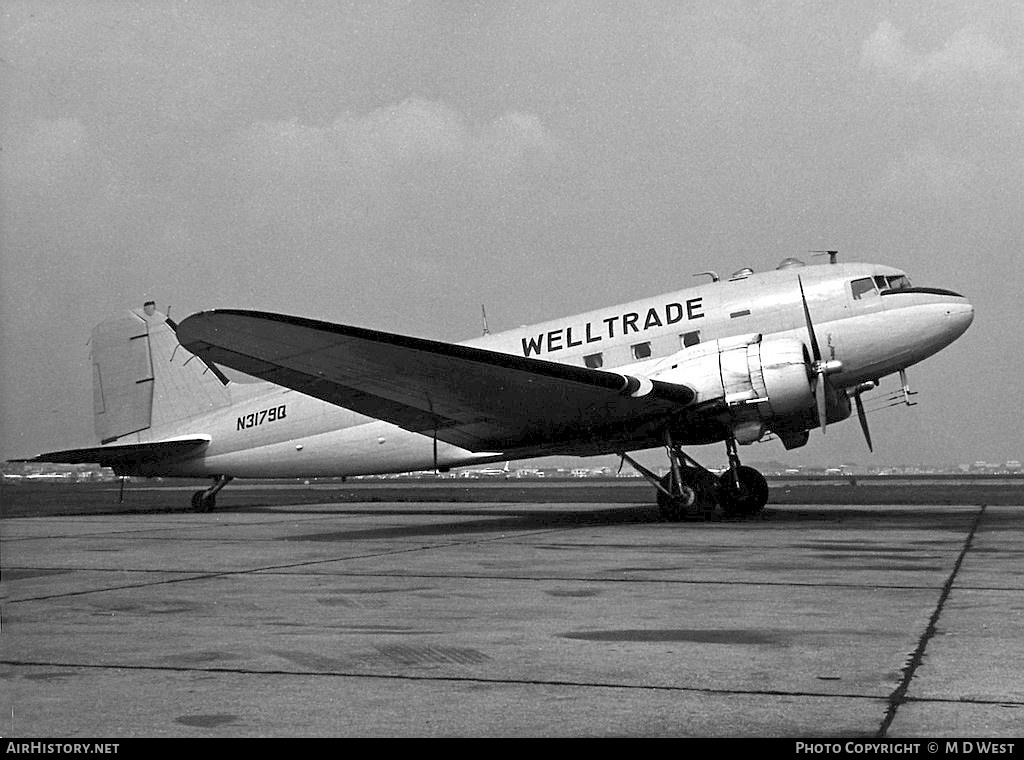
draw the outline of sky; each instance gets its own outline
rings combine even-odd
[[[88,340],[92,326],[152,298],[175,319],[209,308],[253,308],[456,342],[480,334],[482,303],[492,332],[689,287],[696,272],[772,269],[784,258],[826,248],[840,250],[840,260],[887,264],[907,271],[913,283],[961,291],[976,306],[975,323],[958,342],[908,372],[919,405],[870,415],[875,454],[869,455],[855,420],[832,426],[792,453],[774,441],[741,450],[743,458],[809,465],[841,462],[933,464],[1024,459],[1024,297],[1024,2],[967,2],[384,2],[249,1],[46,2],[0,0],[0,439],[3,459],[94,443]],[[725,461],[724,446],[708,448],[708,465]]]

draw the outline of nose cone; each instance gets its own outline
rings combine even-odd
[[[951,342],[959,337],[966,331],[973,321],[974,315],[974,309],[972,305],[964,299],[958,299],[957,302],[945,304],[948,340]]]

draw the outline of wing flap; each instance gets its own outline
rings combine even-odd
[[[636,379],[609,372],[527,358],[464,346],[282,315],[247,311],[226,310],[197,313],[178,325],[178,336],[185,348],[213,363],[223,365],[353,410],[472,450],[504,451],[555,444],[571,444],[639,426],[691,404],[696,394],[686,386],[656,382],[644,396],[631,395],[639,385]]]

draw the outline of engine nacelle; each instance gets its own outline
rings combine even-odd
[[[653,379],[684,384],[697,391],[696,406],[719,404],[723,409],[723,422],[740,443],[750,443],[760,439],[767,429],[805,429],[816,424],[817,414],[807,351],[803,343],[795,339],[762,341],[759,333],[703,343],[680,352],[658,364],[648,376]],[[836,408],[837,418],[842,419],[849,415],[849,411]],[[829,417],[831,422],[833,412],[830,404]]]

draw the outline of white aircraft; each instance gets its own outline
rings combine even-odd
[[[788,450],[807,444],[810,429],[847,419],[855,408],[870,448],[871,444],[862,397],[884,376],[901,373],[903,401],[911,403],[904,370],[952,343],[973,321],[973,307],[962,295],[945,289],[912,287],[904,271],[872,264],[837,264],[831,251],[830,265],[807,266],[793,258],[762,274],[744,268],[725,281],[708,271],[711,281],[694,288],[452,344],[272,313],[232,310],[201,311],[176,325],[151,304],[93,330],[92,343],[95,419],[100,447],[46,453],[29,461],[70,463],[97,462],[122,475],[213,477],[213,486],[192,496],[196,510],[213,510],[217,492],[235,477],[283,478],[345,476],[448,468],[552,455],[620,455],[655,485],[660,508],[667,520],[714,514],[754,515],[767,503],[768,487],[761,473],[740,463],[737,446],[776,436]],[[684,453],[683,446],[725,442],[730,467],[717,477]],[[662,479],[636,462],[629,453],[664,445],[671,465]],[[262,382],[230,382],[217,365],[243,372]]]
[[[510,477],[509,462],[506,461],[504,468],[488,467],[470,469],[460,473],[463,477],[472,478],[506,478]]]

